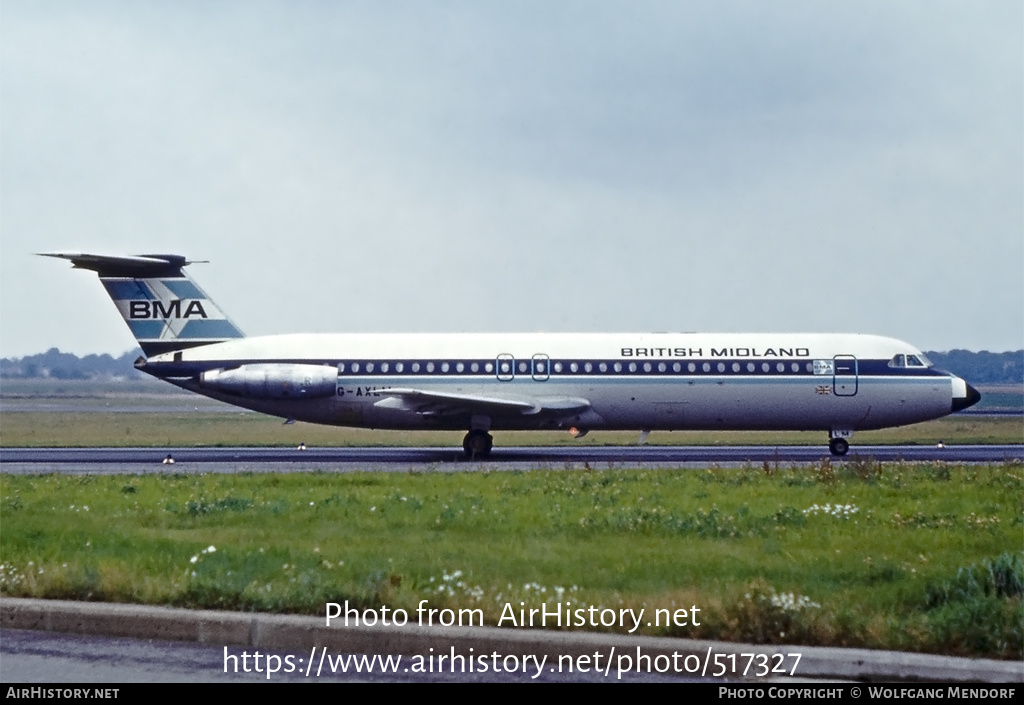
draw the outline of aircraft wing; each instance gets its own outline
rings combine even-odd
[[[518,398],[449,393],[409,388],[390,388],[376,393],[388,397],[376,403],[377,407],[407,411],[430,416],[450,416],[480,414],[495,416],[537,415],[541,414],[566,415],[583,411],[590,407],[590,402],[583,398],[549,396]]]

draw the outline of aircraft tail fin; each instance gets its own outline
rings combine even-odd
[[[133,256],[116,256],[59,252],[40,255],[70,260],[74,267],[95,271],[146,356],[243,337],[243,333],[183,271],[185,266],[194,264],[181,255],[153,254]]]

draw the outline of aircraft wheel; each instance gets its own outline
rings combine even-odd
[[[842,438],[834,438],[829,441],[829,448],[832,455],[841,456],[846,455],[849,449],[849,442]]]
[[[493,439],[489,433],[481,430],[472,430],[466,434],[463,443],[463,447],[466,458],[472,460],[486,458],[492,449]]]

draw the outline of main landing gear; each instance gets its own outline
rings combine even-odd
[[[466,458],[470,460],[487,458],[493,446],[493,438],[488,432],[478,429],[469,431],[464,438],[463,444],[463,448]]]

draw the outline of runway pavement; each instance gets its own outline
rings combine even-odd
[[[819,462],[826,458],[835,463],[859,462],[867,458],[879,461],[998,463],[1024,460],[1024,445],[906,446],[853,446],[849,455],[839,458],[830,455],[824,446],[742,446],[498,447],[483,461],[464,461],[461,450],[449,448],[254,448],[0,448],[0,472],[14,474],[47,472],[82,473],[209,472],[333,471],[338,472],[358,470],[406,471],[413,467],[446,471],[470,471],[484,469],[510,470],[543,467],[616,467],[649,466],[697,467],[771,463],[785,465]]]

